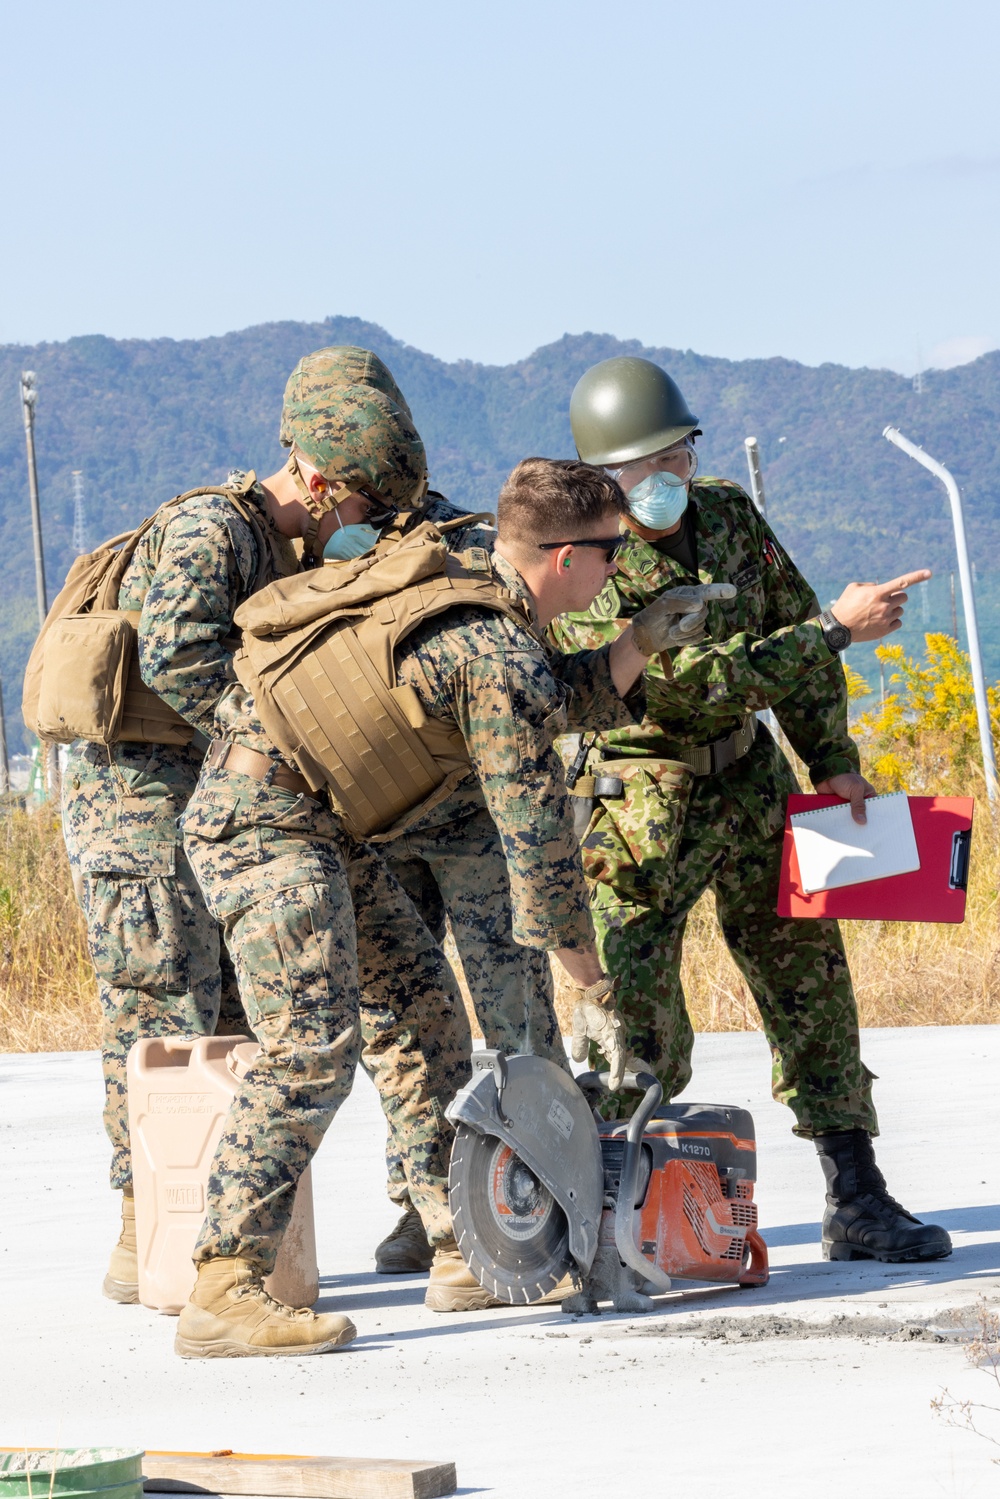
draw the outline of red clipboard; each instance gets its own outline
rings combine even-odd
[[[793,794],[788,797],[777,913],[783,917],[855,919],[949,923],[961,923],[965,916],[974,799],[962,797],[908,797],[921,868],[915,872],[809,894],[802,890],[790,819],[790,815],[837,804],[841,799],[834,796]]]

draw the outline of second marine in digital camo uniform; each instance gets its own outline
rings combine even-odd
[[[243,1338],[238,1314],[226,1306],[226,1290],[242,1284],[253,1297],[271,1265],[290,1213],[293,1188],[350,1086],[356,1061],[356,987],[345,871],[350,841],[336,816],[310,795],[295,796],[229,770],[230,748],[209,765],[185,818],[185,844],[213,912],[226,919],[239,966],[243,999],[265,1055],[236,1098],[214,1163],[207,1220],[198,1246],[199,1278],[191,1303],[181,1314],[177,1345],[182,1352],[211,1353],[213,1344]],[[400,654],[400,671],[427,714],[466,745],[471,767],[502,830],[511,876],[517,938],[534,946],[556,948],[581,990],[578,1025],[603,1044],[619,1072],[624,1065],[617,1025],[593,946],[586,897],[552,733],[566,694],[551,675],[517,571],[505,565],[504,618],[478,618],[417,640]],[[585,604],[607,576],[608,524],[621,510],[618,487],[591,474],[590,511],[550,561],[540,548],[531,561],[556,574],[559,594]],[[230,744],[281,761],[257,716],[274,725],[278,711],[273,693],[251,700],[233,689],[216,716]],[[439,1241],[427,1301],[439,1310],[493,1304],[466,1270],[453,1241]],[[275,633],[294,602],[315,608],[316,589],[294,588],[262,598],[254,613],[240,618],[251,644],[258,635],[282,656]],[[352,717],[340,711],[358,683],[371,677],[363,674],[320,683],[320,708],[329,707],[320,737],[327,748],[339,733],[356,743]],[[606,651],[592,664],[580,659],[574,668],[615,722],[630,717],[612,684]],[[289,672],[310,695],[320,679],[308,642],[300,636]],[[629,635],[611,651],[632,685],[645,662]],[[329,1346],[324,1328],[302,1320],[291,1330],[303,1351]],[[360,612],[377,636],[380,618],[390,626],[400,605],[388,589],[382,607]],[[670,604],[652,610],[649,627],[666,640],[677,617]],[[291,734],[304,765],[306,716],[300,713]],[[331,601],[341,578],[326,574],[317,584]],[[266,1141],[268,1149],[247,1154],[250,1141]],[[318,615],[317,647],[323,643],[326,622]],[[401,975],[409,982],[406,954],[401,954]],[[287,739],[287,719],[274,736]]]
[[[516,923],[508,863],[509,845],[476,777],[469,776],[444,800],[422,815],[411,815],[389,834],[373,838],[436,934],[443,935],[446,916],[461,961],[485,1045],[509,1053],[526,1052],[563,1062],[565,1055],[555,1011],[551,969],[546,948],[526,942]],[[425,1269],[426,1238],[416,1210],[410,1206],[402,1172],[391,1162],[390,1195],[406,1211],[393,1233],[377,1249],[376,1266],[384,1272]],[[442,524],[449,549],[458,553],[474,545],[492,551],[495,534],[440,498],[413,517]],[[541,462],[535,469],[521,467],[521,484],[530,491],[533,511],[543,515],[549,486],[556,506],[563,502],[564,471]],[[555,658],[549,668],[558,677],[568,672],[574,677],[570,713],[575,718],[584,702],[599,702],[593,683],[585,679],[582,662]],[[704,617],[704,602],[684,597],[672,607],[696,611],[683,622],[696,637]],[[430,1298],[443,1309],[460,1309],[458,1296],[435,1286]],[[610,713],[620,722],[621,707],[616,694]],[[412,521],[396,536],[397,542],[413,531]],[[513,478],[505,490],[508,497],[519,492]]]
[[[870,1143],[877,1128],[869,1072],[861,1061],[855,997],[836,921],[785,921],[776,910],[785,801],[797,785],[789,764],[755,711],[770,707],[817,789],[851,800],[859,821],[870,786],[859,773],[859,756],[847,730],[846,689],[838,652],[853,639],[876,639],[898,626],[907,583],[929,575],[921,572],[883,586],[851,584],[827,615],[762,517],[737,484],[695,479],[697,422],[671,378],[647,360],[625,356],[603,362],[584,374],[572,395],[571,420],[579,454],[615,473],[628,494],[630,538],[619,555],[619,572],[587,612],[558,620],[552,634],[562,649],[588,649],[615,636],[629,618],[668,588],[687,581],[727,580],[739,592],[708,610],[709,641],[677,651],[666,676],[657,662],[646,673],[647,711],[641,726],[591,736],[588,762],[576,791],[597,797],[582,849],[600,947],[608,972],[618,977],[630,1048],[656,1072],[671,1097],[690,1080],[692,1036],[679,977],[685,921],[700,893],[711,886],[725,939],[755,998],[772,1052],[774,1095],[793,1109],[796,1133],[814,1139],[828,1185],[822,1249],[832,1259],[928,1260],[951,1252],[944,1229],[919,1223],[889,1196]]]

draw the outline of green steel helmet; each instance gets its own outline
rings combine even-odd
[[[622,355],[602,361],[585,372],[575,386],[570,402],[570,421],[578,454],[582,461],[605,468],[623,465],[659,452],[698,430],[698,418],[692,414],[677,384],[659,366],[646,359]]]
[[[323,348],[301,360],[287,383],[279,437],[284,446],[293,446],[326,478],[337,479],[380,496],[397,508],[413,503],[425,487],[427,470],[426,452],[406,402],[387,367],[373,352],[351,346]]]

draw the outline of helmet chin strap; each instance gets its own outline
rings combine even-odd
[[[342,503],[359,491],[353,490],[343,481],[326,481],[329,487],[322,495],[315,495],[305,480],[294,452],[290,454],[286,468],[308,513],[308,520],[303,532],[304,560],[306,566],[318,566],[322,560],[322,550],[318,541],[319,524],[324,516],[331,511],[336,512]],[[337,514],[336,518],[341,528],[343,523]]]

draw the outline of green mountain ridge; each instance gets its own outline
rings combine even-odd
[[[641,353],[664,365],[678,381],[702,423],[701,471],[747,481],[743,437],[754,433],[760,442],[770,520],[825,600],[853,577],[884,577],[921,564],[946,572],[955,566],[950,520],[941,484],[881,439],[890,421],[951,468],[964,492],[972,553],[983,573],[996,566],[993,543],[1000,511],[1000,351],[948,372],[930,372],[918,394],[910,380],[888,371],[804,366],[782,358],[732,361],[592,334],[568,335],[507,367],[442,361],[357,318],[332,317],[321,323],[273,323],[203,340],[113,340],[97,334],[49,344],[0,347],[0,547],[7,559],[0,624],[0,658],[11,751],[25,747],[18,709],[21,674],[37,625],[22,421],[17,376],[30,367],[39,377],[36,437],[49,597],[53,597],[72,559],[72,469],[85,475],[90,545],[135,523],[176,492],[222,478],[233,465],[271,472],[284,460],[277,438],[281,394],[288,374],[301,354],[325,344],[351,342],[371,347],[386,359],[406,394],[428,447],[433,483],[457,502],[489,510],[506,473],[523,455],[573,453],[566,408],[575,381],[591,363],[618,353]],[[993,593],[989,589],[988,651],[993,656]]]

